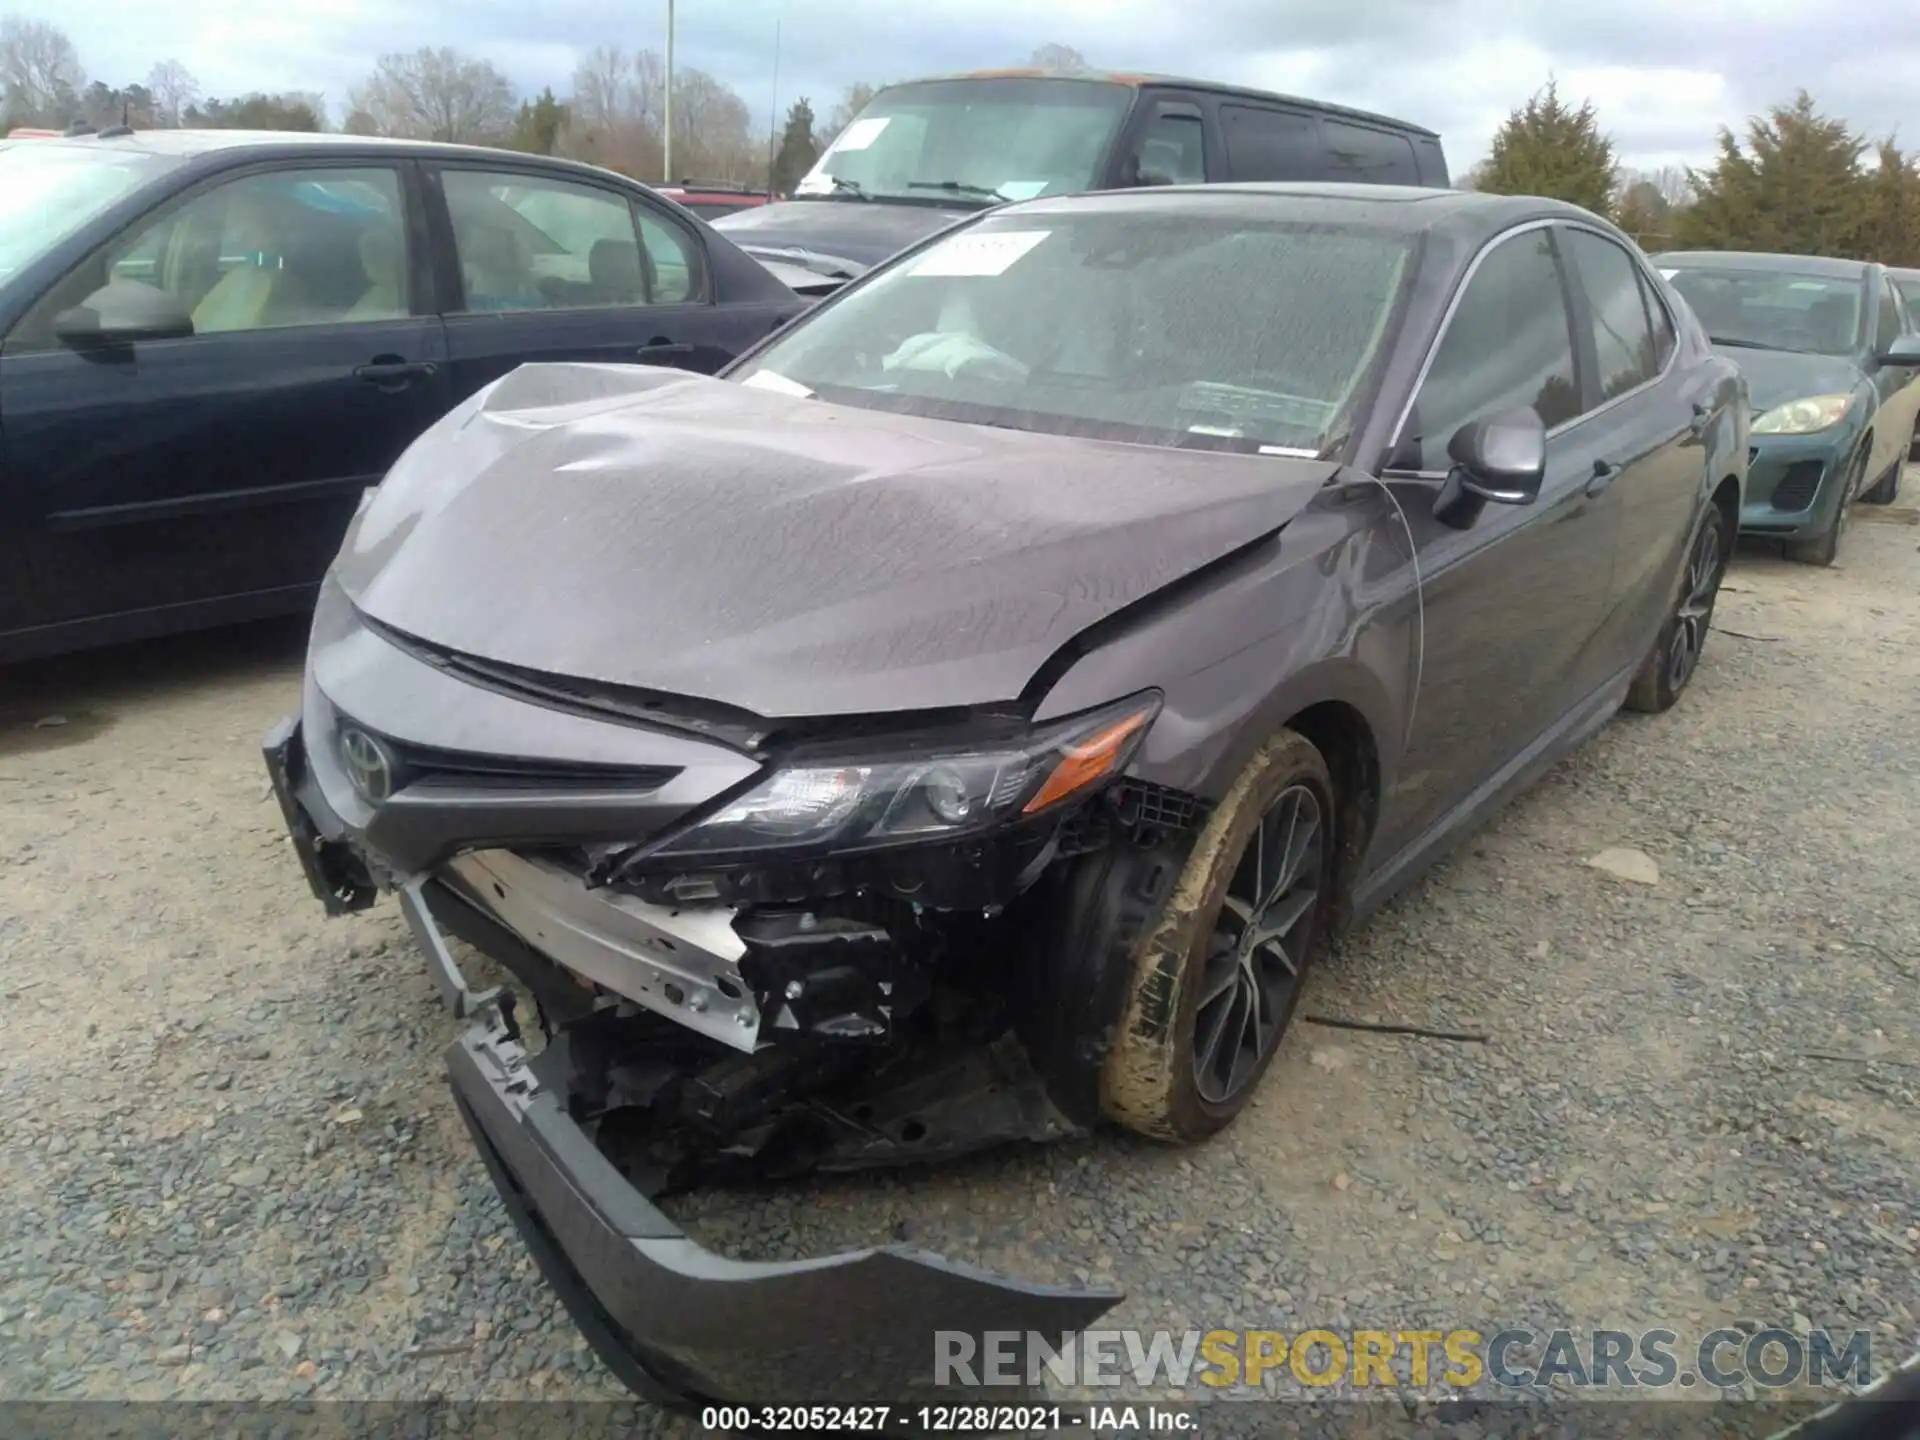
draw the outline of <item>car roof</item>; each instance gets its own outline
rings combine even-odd
[[[1698,265],[1846,279],[1864,277],[1871,262],[1858,260],[1767,252],[1725,251],[1677,251],[1658,253],[1651,257],[1660,264],[1681,267]]]
[[[1305,182],[1224,182],[1208,184],[1125,189],[1037,199],[1002,208],[1028,214],[1062,213],[1080,209],[1131,208],[1168,211],[1238,205],[1250,218],[1289,212],[1319,223],[1371,226],[1414,234],[1443,228],[1469,239],[1478,234],[1492,235],[1530,219],[1566,219],[1606,225],[1595,214],[1569,203],[1537,197],[1497,195],[1456,190],[1359,183]]]
[[[880,92],[914,84],[989,79],[1040,79],[1115,84],[1137,89],[1146,86],[1163,86],[1284,103],[1318,112],[1386,126],[1406,133],[1439,140],[1438,132],[1399,118],[1324,101],[1221,82],[1157,73],[1109,70],[1068,71],[1038,67],[1020,67],[979,70],[922,77],[894,82],[881,88]]]
[[[36,140],[36,146],[62,145],[192,160],[211,155],[240,152],[356,151],[418,157],[470,158],[483,156],[604,175],[617,173],[580,162],[498,148],[374,136],[296,131],[258,131],[219,129],[158,129],[120,134],[92,135]]]

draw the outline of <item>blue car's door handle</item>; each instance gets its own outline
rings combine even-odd
[[[437,365],[432,362],[410,362],[395,360],[378,360],[355,368],[354,374],[359,379],[386,388],[399,388],[416,378],[427,378],[437,373]]]
[[[664,337],[657,337],[638,348],[636,354],[643,361],[689,356],[695,352],[695,346],[689,343],[673,342]]]

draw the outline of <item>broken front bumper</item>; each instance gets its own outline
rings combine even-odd
[[[494,993],[476,994],[464,980],[435,915],[432,878],[395,876],[356,846],[351,830],[327,805],[304,762],[299,721],[291,718],[271,732],[264,745],[267,768],[308,883],[331,912],[361,908],[381,886],[393,888],[450,1008],[478,1020],[446,1053],[455,1101],[531,1254],[605,1364],[635,1392],[666,1404],[695,1405],[704,1401],[900,1403],[932,1390],[940,1334],[967,1334],[980,1354],[988,1332],[1037,1332],[1055,1343],[1090,1324],[1122,1298],[1117,1292],[1026,1285],[901,1244],[793,1262],[736,1262],[703,1250],[622,1176],[569,1113],[565,1095],[522,1048]]]

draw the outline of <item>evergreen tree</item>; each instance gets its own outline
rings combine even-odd
[[[1600,131],[1591,101],[1574,108],[1559,98],[1555,82],[1551,81],[1508,117],[1494,137],[1491,154],[1475,176],[1475,188],[1497,194],[1545,196],[1577,204],[1601,215],[1609,214],[1615,184],[1615,163],[1612,142]]]
[[[1920,267],[1920,156],[1905,155],[1890,137],[1878,145],[1878,167],[1867,180],[1868,202],[1865,216],[1863,256],[1892,266]]]
[[[549,86],[534,99],[522,102],[517,113],[510,143],[511,147],[524,152],[545,155],[554,154],[561,135],[568,125],[569,109],[557,99]]]
[[[791,106],[772,167],[772,187],[777,194],[787,195],[812,168],[819,158],[819,147],[814,136],[814,113],[808,98],[802,97]]]
[[[1637,178],[1624,186],[1614,207],[1614,218],[1617,224],[1645,249],[1654,250],[1665,248],[1670,235],[1672,207],[1657,185],[1649,180]]]
[[[1718,158],[1711,169],[1691,173],[1698,200],[1677,222],[1677,248],[1740,250],[1858,258],[1869,243],[1870,186],[1858,165],[1867,143],[1841,120],[1819,115],[1808,92],[1800,91],[1792,104],[1773,107],[1768,116],[1749,121],[1745,148],[1729,129],[1720,131]]]

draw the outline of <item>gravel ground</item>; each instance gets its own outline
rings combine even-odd
[[[678,1210],[712,1246],[743,1256],[817,1253],[905,1232],[946,1254],[1040,1278],[1114,1281],[1130,1296],[1110,1323],[1151,1329],[1653,1324],[1694,1331],[1741,1320],[1872,1328],[1883,1365],[1920,1347],[1920,1043],[1920,602],[1915,575],[1920,515],[1860,511],[1840,568],[1822,572],[1743,552],[1694,691],[1670,716],[1621,719],[1356,937],[1316,976],[1308,1011],[1486,1033],[1488,1044],[1457,1044],[1301,1026],[1252,1109],[1216,1143],[1181,1154],[1116,1136],[1007,1153],[940,1171],[701,1197]],[[296,700],[300,627],[279,624],[0,672],[0,989],[11,1023],[0,1098],[0,1398],[620,1398],[525,1259],[444,1092],[438,1053],[454,1033],[392,907],[328,922],[305,891],[264,784],[257,739]],[[1655,861],[1657,883],[1624,880],[1584,862],[1623,846]]]

